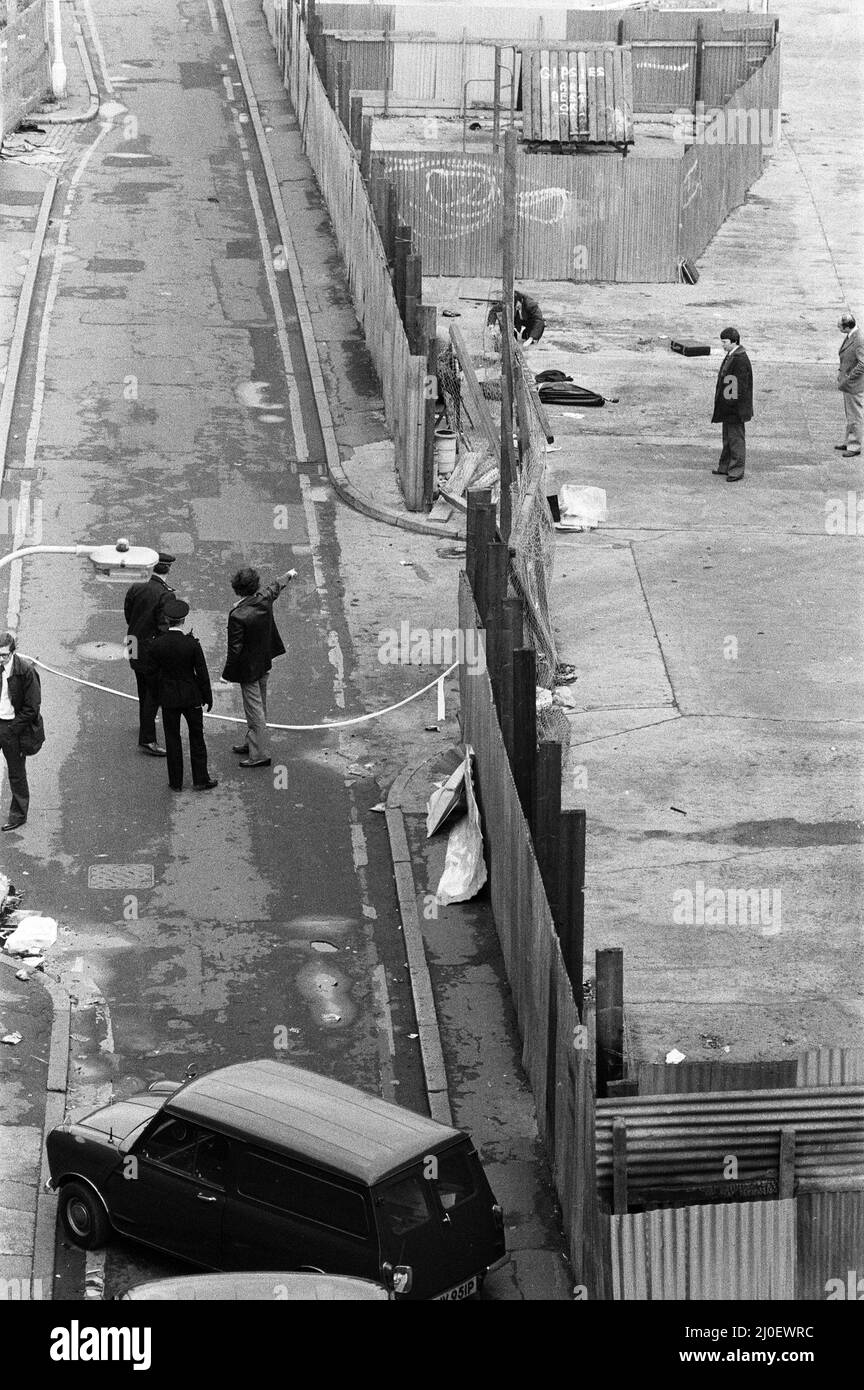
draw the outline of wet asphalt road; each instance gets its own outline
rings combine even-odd
[[[94,9],[111,85],[100,121],[83,129],[63,176],[37,288],[4,494],[17,498],[22,482],[41,505],[42,543],[113,542],[119,534],[178,555],[169,581],[191,605],[190,625],[203,644],[214,683],[214,714],[239,715],[237,687],[220,686],[230,574],[241,562],[257,565],[266,578],[294,566],[300,575],[277,602],[276,619],[289,650],[271,676],[271,721],[307,724],[360,712],[351,695],[352,650],[341,606],[346,585],[333,535],[333,497],[322,478],[323,452],[275,225],[224,26],[215,32],[206,0],[150,0],[130,13],[96,2]],[[32,805],[26,832],[4,838],[4,868],[26,892],[26,905],[56,916],[62,933],[52,960],[74,994],[72,1109],[130,1093],[162,1078],[254,1057],[279,1055],[421,1109],[423,1099],[409,994],[383,817],[368,813],[381,796],[371,769],[352,762],[350,733],[275,733],[272,769],[243,771],[230,751],[239,726],[209,721],[205,728],[216,792],[170,794],[164,762],[138,756],[136,704],[45,674],[42,679],[48,745],[30,765]],[[40,556],[22,569],[20,648],[59,669],[130,693],[135,683],[121,656],[123,587],[96,583],[85,560]],[[121,1243],[107,1253],[106,1297],[131,1281],[180,1267]],[[56,1296],[81,1297],[85,1260],[61,1240]]]

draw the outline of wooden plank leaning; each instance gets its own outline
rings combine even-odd
[[[450,324],[450,338],[464,377],[464,383],[472,419],[485,436],[497,457],[500,448],[499,437],[488,403],[483,395],[482,390],[461,331],[457,325]]]

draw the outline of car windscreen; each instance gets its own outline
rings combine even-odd
[[[118,1102],[93,1112],[77,1122],[105,1134],[112,1134],[118,1140],[125,1137],[152,1117],[153,1113],[152,1107],[143,1106],[128,1102]]]

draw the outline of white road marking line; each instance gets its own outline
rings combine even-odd
[[[101,41],[99,37],[91,7],[90,0],[81,0],[82,5],[86,18],[92,42],[98,57],[104,85],[106,92],[110,94],[114,93],[114,87],[107,70],[107,64]]]
[[[26,437],[24,466],[29,469],[35,467],[44,398],[46,364],[53,309],[59,285],[65,246],[68,236],[68,220],[77,186],[91,157],[112,126],[110,121],[102,123],[99,133],[79,161],[70,181],[61,220],[38,338],[32,412]],[[9,597],[7,607],[7,628],[13,632],[17,630],[20,609],[22,560],[10,564]]]
[[[270,244],[263,213],[250,163],[248,143],[239,122],[239,118],[235,118],[235,127],[243,159],[247,183],[255,217],[269,291],[277,326],[277,335],[283,360],[288,393],[289,411],[297,461],[303,463],[307,462],[309,457],[307,440],[303,423],[299,392],[287,330],[281,304],[279,289],[273,265],[273,251]],[[296,473],[296,465],[292,465],[292,471]]]
[[[219,23],[213,0],[206,0],[206,3],[212,31],[217,34],[219,33]]]
[[[232,81],[227,75],[223,75],[223,82],[229,102],[234,102],[235,96]]]
[[[381,1093],[385,1099],[396,1100],[394,1069],[395,1047],[386,971],[379,959],[374,937],[374,927],[377,917],[368,883],[368,847],[352,782],[346,788],[348,797],[353,868],[357,880],[363,920],[364,947],[363,952],[364,965],[372,984],[373,1011],[376,1029]],[[333,671],[334,699],[340,708],[345,708],[344,660],[338,635],[332,625],[329,597],[321,556],[321,540],[313,496],[316,490],[308,477],[300,474],[299,479],[313,566],[322,619],[327,627],[328,654]],[[356,757],[345,733],[340,731],[338,737],[339,754],[351,762]]]

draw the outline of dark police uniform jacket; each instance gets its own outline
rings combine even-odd
[[[146,673],[150,669],[148,652],[149,644],[155,636],[168,631],[168,622],[162,610],[167,598],[174,596],[175,591],[167,585],[161,576],[153,575],[145,582],[133,585],[127,590],[124,600],[124,614],[128,629],[128,637],[133,640],[130,644],[130,664],[132,669]]]
[[[212,704],[211,684],[202,648],[197,638],[176,629],[154,638],[148,646],[148,660],[161,708],[185,708]]]

